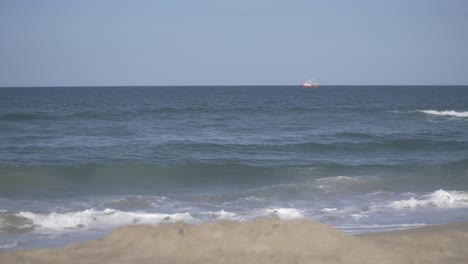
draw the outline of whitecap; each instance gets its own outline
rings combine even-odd
[[[463,117],[468,117],[468,111],[460,112],[459,112],[452,110],[439,111],[435,110],[417,110],[417,112],[419,112],[431,115],[444,116]]]

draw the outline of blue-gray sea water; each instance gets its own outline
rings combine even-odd
[[[261,217],[276,217],[281,219],[308,218],[328,223],[349,233],[358,233],[398,229],[433,224],[468,221],[468,87],[420,86],[416,87],[328,86],[312,89],[303,89],[295,86],[226,87],[106,87],[0,88],[0,250],[57,246],[103,236],[112,229],[126,224],[182,221],[196,223],[226,219],[248,221]]]

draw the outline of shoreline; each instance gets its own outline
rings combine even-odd
[[[183,223],[152,225],[135,225],[118,228],[103,238],[51,249],[29,249],[0,252],[0,263],[78,263],[82,264],[89,263],[357,263],[468,263],[468,222],[428,226],[411,229],[354,235],[349,235],[328,225],[305,219],[299,220],[282,221],[273,219],[259,219],[251,222],[222,221],[195,225]]]

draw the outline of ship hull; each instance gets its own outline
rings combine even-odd
[[[320,86],[318,85],[308,85],[304,84],[300,86],[303,88],[317,88]]]

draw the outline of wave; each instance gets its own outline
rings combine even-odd
[[[18,241],[14,241],[13,243],[4,244],[0,244],[0,250],[3,250],[1,249],[5,250],[12,249],[18,246]]]
[[[330,177],[320,178],[314,181],[314,185],[318,187],[318,188],[326,193],[339,193],[345,190],[353,190],[369,188],[374,185],[374,186],[378,185],[378,178],[371,176],[372,177],[354,176],[334,176]]]
[[[360,220],[368,217],[368,212],[362,210],[361,208],[353,206],[347,206],[349,207],[338,208],[332,207],[334,208],[323,208],[319,210],[317,217],[321,219],[323,221],[330,221],[338,219],[351,219],[355,221],[359,221]]]
[[[468,159],[462,159],[462,160],[451,162],[448,163],[444,165],[445,168],[450,169],[459,169],[461,171],[466,171],[468,168]]]
[[[304,218],[304,214],[301,210],[293,208],[281,208],[275,208],[261,209],[254,213],[244,216],[234,213],[222,210],[213,212],[183,213],[175,213],[169,214],[138,211],[130,212],[107,208],[103,210],[88,209],[80,211],[67,212],[63,213],[53,212],[49,213],[19,212],[10,212],[2,211],[0,214],[0,231],[11,233],[40,232],[71,232],[85,230],[99,230],[134,224],[149,224],[156,225],[162,223],[172,223],[180,221],[188,223],[198,223],[202,221],[211,221],[228,220],[239,221],[252,220],[258,218],[276,218],[282,220],[288,220]]]
[[[300,210],[293,208],[275,208],[273,209],[268,209],[264,210],[261,216],[265,217],[269,217],[276,218],[282,220],[288,220],[304,218],[304,214]]]
[[[411,197],[410,199],[395,201],[388,204],[387,206],[394,209],[404,209],[427,208],[468,208],[468,192],[458,191],[446,191],[441,189],[429,194],[416,197]]]
[[[124,210],[147,209],[156,208],[165,204],[172,202],[172,200],[167,197],[161,196],[149,196],[133,195],[129,195],[131,196],[126,196],[104,202],[102,205],[103,206],[111,208],[115,208]]]
[[[319,183],[319,184],[332,185],[341,185],[356,184],[360,184],[368,182],[368,179],[364,179],[363,177],[355,176],[356,177],[344,176],[334,176],[330,177],[320,178],[315,181]]]
[[[446,191],[441,189],[431,193],[417,196],[413,194],[409,199],[400,200],[389,202],[387,198],[390,197],[390,193],[385,195],[384,200],[370,196],[368,196],[368,204],[358,206],[357,204],[340,207],[327,207],[320,209],[314,216],[322,221],[350,220],[348,219],[358,222],[371,216],[375,217],[376,215],[394,214],[396,210],[400,211],[411,210],[421,210],[429,212],[434,209],[444,209],[448,210],[453,209],[463,209],[468,208],[468,192],[462,191]],[[413,213],[420,212],[422,211],[415,211]]]
[[[221,210],[222,211],[212,212],[200,213],[200,215],[205,216],[203,217],[214,221],[225,220],[234,220],[241,221],[245,219],[241,216],[234,213]]]
[[[435,110],[417,110],[417,112],[419,112],[431,115],[442,116],[462,117],[468,117],[468,111],[460,112],[459,112],[452,110],[439,111]]]
[[[281,140],[271,139],[266,138],[260,140],[255,138],[239,140],[223,140],[222,138],[216,139],[219,142],[213,142],[213,139],[202,138],[190,141],[184,140],[168,141],[160,146],[170,149],[174,149],[185,152],[198,153],[208,159],[216,160],[222,157],[234,159],[245,160],[249,158],[261,161],[263,157],[268,158],[280,158],[285,155],[299,159],[303,157],[313,155],[327,157],[332,160],[337,160],[333,157],[343,156],[347,158],[357,155],[367,155],[371,154],[373,158],[376,154],[400,151],[407,151],[418,152],[438,149],[454,151],[468,147],[468,141],[462,139],[452,138],[440,138],[436,139],[411,136],[407,138],[394,138],[390,137],[386,139],[372,136],[367,136],[363,134],[362,137],[351,137],[347,136],[339,140],[332,140],[328,141],[320,140],[297,142],[281,142]]]
[[[367,233],[380,232],[400,230],[410,229],[427,226],[427,224],[423,223],[404,223],[400,224],[370,224],[372,225],[354,224],[337,225],[333,226],[344,231],[347,233],[352,234],[363,234]]]
[[[104,210],[87,209],[82,211],[63,213],[58,213],[54,212],[46,214],[27,212],[10,213],[4,212],[0,214],[0,230],[13,233],[22,232],[29,232],[37,230],[44,231],[67,231],[97,228],[110,228],[124,225],[135,224],[157,224],[161,223],[182,221],[187,222],[195,222],[195,219],[188,213],[181,213],[167,214],[140,212],[126,212],[108,208]]]
[[[260,185],[267,183],[283,182],[307,176],[307,171],[304,176],[300,171],[291,175],[290,167],[271,167],[253,166],[238,164],[220,164],[190,163],[171,166],[137,163],[121,163],[112,165],[106,164],[91,164],[76,166],[38,166],[16,167],[10,166],[0,167],[0,192],[4,198],[18,195],[31,196],[38,195],[42,197],[48,194],[40,189],[46,188],[50,189],[59,188],[67,192],[67,196],[73,196],[75,190],[79,190],[83,193],[75,193],[79,195],[96,192],[100,193],[126,191],[130,189],[138,190],[138,194],[159,191],[166,191],[172,188],[202,187],[222,185]]]
[[[468,180],[465,172],[468,168],[468,158],[457,162],[423,165],[418,164],[398,165],[367,164],[361,165],[348,165],[329,163],[316,163],[309,165],[271,166],[257,166],[235,163],[212,164],[208,163],[191,163],[167,165],[138,163],[97,164],[86,164],[74,166],[0,166],[0,192],[2,197],[49,197],[53,195],[62,193],[69,197],[76,195],[103,194],[128,194],[128,190],[136,190],[135,196],[125,200],[112,202],[108,207],[149,209],[153,204],[163,203],[170,193],[181,188],[208,188],[212,186],[221,186],[228,188],[236,188],[244,186],[249,189],[263,188],[285,184],[322,186],[322,189],[365,188],[386,188],[381,184],[391,184],[396,187],[424,179],[424,182],[440,188],[448,188],[457,184],[465,184]],[[138,195],[156,194],[161,197],[150,201],[138,197]]]
[[[116,109],[112,111],[100,109],[76,111],[73,111],[61,113],[46,111],[42,112],[20,112],[0,113],[0,121],[23,121],[46,120],[68,120],[72,119],[77,120],[121,120],[126,119],[131,120],[136,117],[151,118],[157,117],[162,118],[175,115],[196,114],[211,114],[215,113],[234,114],[234,115],[241,114],[252,113],[252,110],[244,107],[233,107],[227,108],[223,106],[200,107],[190,106],[180,106],[168,107],[162,106],[160,107],[139,107],[120,109]],[[264,107],[255,107],[255,112],[263,111],[264,112],[270,112],[272,111],[271,107],[266,106]],[[307,112],[311,110],[308,108],[294,108],[291,110]],[[281,113],[281,109],[276,110]]]
[[[53,117],[43,113],[31,113],[21,112],[18,112],[14,113],[10,113],[0,114],[0,121],[22,121],[41,120],[45,120],[53,118]]]

